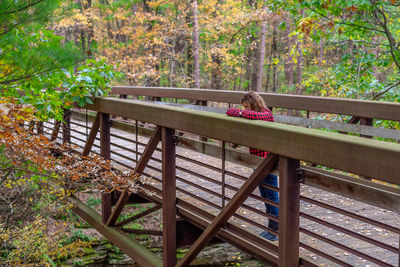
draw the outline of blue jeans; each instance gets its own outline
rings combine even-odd
[[[260,185],[259,187],[260,195],[268,200],[278,203],[279,203],[279,193],[263,187]],[[261,182],[263,183],[272,186],[277,187],[278,185],[278,177],[275,175],[270,174]],[[266,203],[265,202],[266,211],[267,213],[277,217],[279,216],[279,208]],[[272,221],[274,220],[269,219],[268,227],[274,230],[278,230],[278,222]]]

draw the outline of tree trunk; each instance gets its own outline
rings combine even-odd
[[[194,78],[194,74],[193,65],[194,67],[193,58],[193,48],[191,44],[190,40],[187,40],[187,53],[186,66],[187,70],[186,71],[189,83],[190,83],[189,87],[195,87]]]
[[[302,85],[301,87],[302,79],[302,71],[303,57],[301,43],[298,43],[298,48],[297,46],[298,52],[297,64],[296,69],[296,94],[302,94]]]
[[[266,72],[266,81],[265,90],[266,92],[270,91],[270,85],[269,87],[270,81],[270,76],[272,75],[270,75],[272,60],[273,56],[272,58],[273,51],[272,53],[272,42],[271,40],[271,45],[269,47],[269,53],[266,53],[269,55],[267,71]]]
[[[293,57],[291,54],[292,40],[293,42],[291,35],[290,37],[291,27],[291,23],[290,18],[287,18],[286,23],[286,27],[284,31],[285,49],[286,56],[284,60],[286,83],[287,87],[292,88],[294,84],[294,68]]]
[[[222,89],[222,85],[221,74],[222,74],[221,67],[222,60],[221,57],[218,52],[214,52],[212,55],[212,60],[215,66],[212,71],[211,78],[211,88],[216,89]]]
[[[263,74],[264,66],[265,50],[266,34],[267,28],[267,24],[264,20],[262,23],[262,25],[260,35],[259,57],[258,60],[257,80],[256,84],[255,91],[261,91],[262,87]],[[264,3],[263,10],[265,10],[265,5]]]
[[[200,88],[200,78],[199,57],[199,30],[198,17],[198,13],[197,0],[193,0],[193,25],[194,23],[193,32],[193,58],[194,78],[194,87],[196,88]]]
[[[271,50],[272,50],[273,57],[277,56],[277,34],[276,25],[277,23],[275,21],[273,28],[272,46]],[[278,73],[278,68],[277,64],[273,63],[272,62],[273,70],[273,75],[272,88],[272,92],[276,92],[277,88]]]
[[[247,50],[247,61],[246,66],[245,81],[247,81],[247,85],[245,85],[245,90],[255,90],[256,78],[256,72],[255,74],[256,65],[255,61],[257,60],[256,53],[255,49],[250,45]],[[249,26],[249,33],[250,37],[249,42],[251,45],[255,40],[254,36],[251,33],[251,26]]]
[[[321,68],[323,64],[324,54],[324,43],[322,39],[320,40],[319,55],[319,65]]]

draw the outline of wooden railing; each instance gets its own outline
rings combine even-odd
[[[283,116],[275,113],[275,120],[278,122],[312,128],[320,128],[349,133],[356,133],[366,137],[374,136],[392,139],[400,142],[400,131],[391,129],[372,127],[372,119],[378,119],[400,122],[400,104],[398,103],[335,98],[308,96],[291,95],[271,93],[260,93],[268,107],[300,111],[306,111],[306,117]],[[131,87],[117,86],[112,88],[111,94],[115,95],[119,95],[124,98],[131,96],[149,96],[153,98],[173,98],[177,103],[177,99],[184,99],[200,101],[204,103],[210,102],[214,102],[230,104],[240,104],[241,98],[244,92],[236,91],[210,90],[204,89],[188,89],[168,88],[146,87]],[[348,115],[352,116],[347,124],[334,121],[315,119],[310,118],[310,113],[319,114],[335,114]]]
[[[157,204],[149,213],[162,206],[163,213],[164,266],[174,266],[176,262],[175,248],[184,243],[178,238],[181,227],[175,218],[175,213],[189,223],[204,230],[186,244],[194,243],[184,259],[178,262],[176,266],[186,266],[214,236],[238,247],[273,265],[288,266],[319,264],[306,254],[311,253],[342,266],[358,265],[359,261],[333,255],[331,251],[314,246],[308,238],[300,238],[300,233],[370,262],[382,266],[395,266],[400,264],[398,239],[400,232],[399,225],[388,223],[305,194],[300,194],[300,183],[315,187],[393,211],[394,221],[400,208],[400,198],[399,189],[354,177],[358,175],[387,182],[396,185],[400,185],[400,145],[287,125],[230,118],[225,115],[123,99],[105,98],[96,100],[88,109],[98,112],[96,118],[73,112],[76,117],[86,118],[93,127],[90,133],[85,134],[87,124],[83,121],[71,121],[71,142],[81,146],[87,154],[93,144],[94,151],[124,167],[135,169],[152,179],[154,185],[144,185],[145,189],[155,192],[150,196],[142,192],[130,198],[144,198]],[[125,236],[112,225],[121,227],[126,223],[115,222],[128,198],[125,193],[116,199],[109,195],[103,197],[103,223],[99,222],[95,214],[75,199],[76,211],[122,249],[144,266],[160,266],[162,261],[154,260],[153,256],[137,244],[127,240]],[[266,174],[274,168],[274,162],[279,159],[280,165],[280,188],[264,186],[280,192],[279,219],[258,209],[263,203],[276,204],[260,197],[254,190]],[[355,219],[366,224],[372,229],[376,228],[393,233],[397,240],[388,242],[376,239],[348,225],[339,225],[308,209],[300,208],[300,203],[324,210],[326,214],[334,213],[338,219],[343,217]],[[377,248],[383,254],[369,253],[331,237],[311,230],[308,226],[302,226],[300,220],[323,226]],[[264,160],[226,146],[227,142],[270,151],[274,156]],[[279,235],[279,246],[258,236],[262,229]],[[367,113],[373,118],[396,119],[399,114],[382,116],[384,108],[379,105],[375,107],[376,113]],[[265,225],[267,219],[279,221],[279,232],[268,229]],[[232,171],[227,167],[227,163],[250,167],[247,172]],[[211,156],[218,164],[193,157],[199,153]],[[110,119],[110,115],[125,117],[131,119],[131,123]],[[192,135],[207,136],[213,143],[197,141]],[[345,114],[357,116],[361,115],[349,107],[347,102]],[[304,109],[306,104],[292,103],[289,108]],[[110,132],[110,127],[132,134],[126,137],[120,132]],[[204,98],[196,96],[196,100],[216,101],[216,98]],[[174,97],[163,92],[151,96]],[[133,233],[138,231],[124,227],[122,231]],[[96,139],[97,127],[100,127],[100,138]],[[326,170],[309,166],[316,163]],[[194,166],[202,168],[204,172],[193,170]],[[157,144],[161,139],[163,146],[157,149]],[[178,98],[194,98],[181,94]],[[139,122],[146,122],[147,127],[142,127]],[[331,112],[340,113],[338,107]],[[226,102],[235,103],[230,97]],[[152,234],[160,234],[153,229]],[[185,133],[182,137],[177,131]],[[387,259],[382,256],[391,254]],[[253,173],[250,168],[257,168]]]

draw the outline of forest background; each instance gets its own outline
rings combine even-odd
[[[71,1],[38,0],[34,1],[2,1],[0,54],[1,84],[3,93],[18,87],[26,90],[36,100],[46,98],[39,91],[45,88],[48,99],[54,88],[71,88],[73,83],[65,82],[76,73],[84,58],[102,59],[106,62],[96,64],[95,68],[111,65],[126,76],[115,84],[139,86],[188,87],[233,90],[248,90],[377,100],[399,101],[400,41],[400,29],[399,2],[395,0],[324,0],[304,1],[210,0],[206,1],[170,0],[77,0]],[[73,95],[76,102],[82,92],[75,91]]]
[[[58,191],[45,186],[49,178],[61,178],[53,173],[39,171],[43,161],[42,152],[49,150],[45,141],[32,141],[31,136],[18,127],[24,121],[33,117],[62,119],[63,110],[77,103],[82,106],[93,100],[90,96],[101,96],[107,94],[110,85],[117,85],[201,88],[242,91],[252,90],[257,91],[400,102],[400,2],[396,0],[265,0],[65,0],[1,0],[0,5],[0,97],[15,97],[23,103],[33,105],[34,109],[15,109],[14,117],[1,113],[0,120],[0,231],[0,260],[9,264],[46,262],[56,264],[87,246],[89,240],[78,233],[46,235],[53,221],[48,214],[57,214],[58,204],[54,205]],[[374,120],[374,125],[399,129],[399,123]],[[26,156],[29,150],[39,151],[35,160]],[[11,160],[13,155],[19,156],[17,164]],[[16,139],[16,133],[24,139]],[[15,142],[20,145],[9,146]]]

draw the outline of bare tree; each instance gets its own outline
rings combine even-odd
[[[265,54],[266,33],[267,29],[267,24],[265,20],[263,20],[260,35],[260,40],[259,53],[258,62],[257,77],[257,81],[255,89],[255,91],[261,91],[262,86],[264,62]],[[266,6],[264,2],[263,7],[263,12],[266,12]]]
[[[193,0],[193,25],[194,23],[193,32],[193,55],[194,75],[194,82],[195,80],[194,87],[196,88],[200,88],[200,77],[199,56],[199,34],[198,13],[197,0]]]

